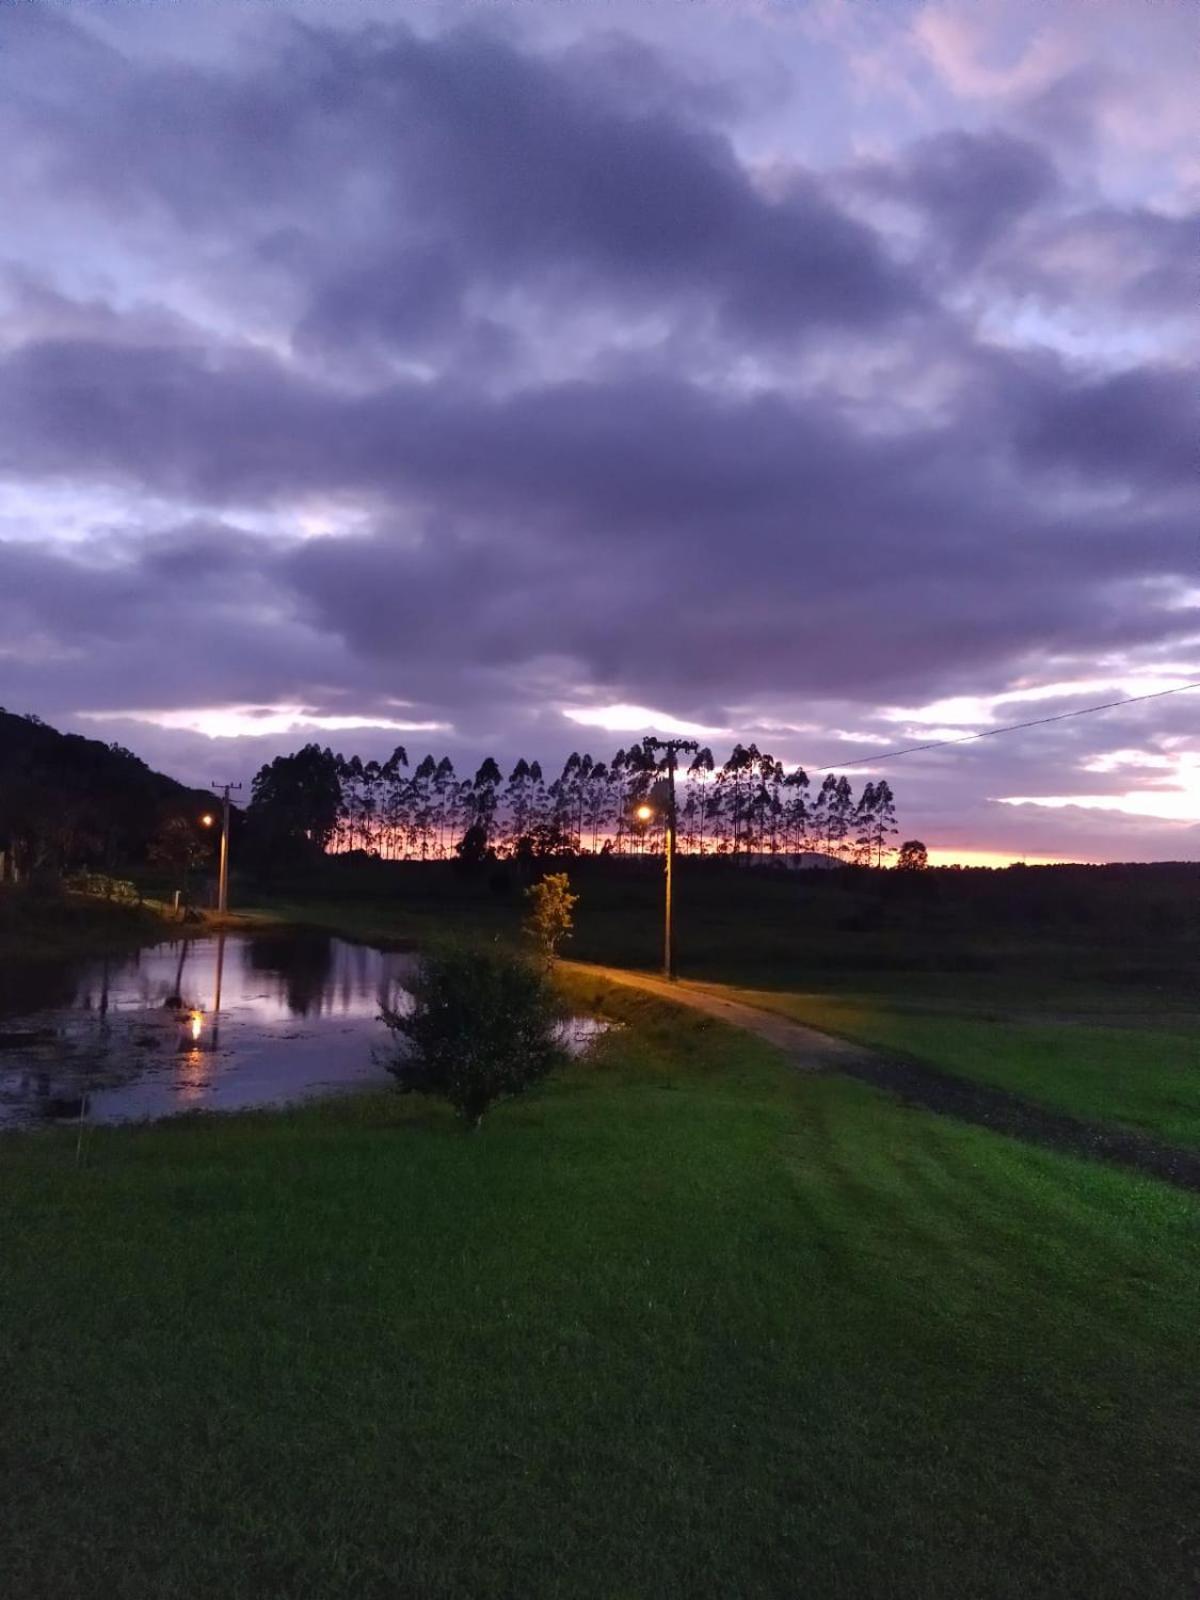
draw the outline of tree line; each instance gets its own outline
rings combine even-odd
[[[518,759],[507,774],[488,756],[471,775],[457,773],[450,757],[427,755],[413,766],[402,746],[384,761],[346,757],[314,744],[265,764],[254,778],[247,822],[258,848],[276,856],[359,851],[387,860],[425,861],[494,858],[563,858],[584,854],[634,856],[661,850],[666,817],[665,758],[646,741],[621,749],[607,762],[574,751],[553,777],[536,760]],[[840,863],[882,867],[891,859],[897,830],[895,797],[886,780],[868,781],[857,794],[846,777],[828,773],[816,784],[800,766],[791,769],[756,746],[738,743],[719,766],[710,748],[701,748],[676,774],[678,841],[681,852],[749,860],[812,853]]]

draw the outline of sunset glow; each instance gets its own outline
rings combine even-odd
[[[275,705],[271,706],[232,706],[174,710],[124,710],[101,713],[84,711],[75,714],[83,721],[134,721],[167,730],[194,732],[213,740],[289,735],[302,736],[307,733],[364,730],[435,733],[447,731],[447,724],[430,721],[411,721],[359,715],[319,715],[300,705]]]
[[[583,726],[600,728],[607,732],[647,734],[660,733],[685,737],[712,739],[729,736],[729,729],[707,726],[642,706],[626,704],[615,704],[606,706],[589,708],[563,708],[563,716],[572,722]]]

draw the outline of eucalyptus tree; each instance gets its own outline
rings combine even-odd
[[[854,815],[854,800],[852,786],[844,775],[837,778],[832,789],[827,809],[826,831],[831,853],[841,860],[846,861],[852,852],[852,842],[850,838]]]
[[[587,776],[584,821],[590,840],[590,849],[593,854],[599,850],[601,833],[609,819],[610,781],[609,769],[604,761],[593,762]]]
[[[619,748],[609,764],[610,807],[614,824],[613,846],[616,853],[621,854],[630,828],[629,808],[627,799],[628,773],[627,766],[628,756],[625,748]]]
[[[428,860],[432,852],[435,837],[436,819],[436,799],[432,783],[437,770],[437,764],[432,754],[427,754],[414,770],[412,782],[412,794],[410,818],[410,834],[413,852],[422,860]]]
[[[749,844],[748,807],[751,785],[760,754],[755,745],[745,747],[739,741],[717,774],[717,783],[726,794],[725,815],[728,823],[730,848],[735,857],[740,855],[744,846]]]
[[[626,776],[624,806],[630,829],[630,837],[636,841],[639,853],[644,853],[648,838],[657,820],[652,818],[649,826],[636,817],[637,809],[650,801],[652,787],[660,769],[660,761],[648,739],[626,750]]]
[[[585,832],[585,820],[590,780],[594,765],[593,759],[590,753],[585,753],[580,758],[579,765],[575,774],[573,787],[575,806],[575,812],[573,829],[576,851],[582,851]]]
[[[798,765],[795,770],[783,779],[783,788],[789,792],[784,802],[784,828],[785,848],[792,853],[801,854],[809,848],[810,827],[807,797],[810,784],[808,773]]]
[[[409,766],[406,748],[398,745],[382,766],[381,773],[383,788],[382,803],[382,828],[385,842],[383,853],[393,860],[404,853],[404,838],[408,784],[405,769]]]
[[[751,764],[747,800],[747,848],[757,853],[777,853],[779,846],[779,829],[782,813],[780,793],[784,774],[782,764],[769,753],[759,752],[756,746],[750,746]]]
[[[486,757],[475,774],[472,786],[472,805],[475,822],[482,828],[486,842],[490,845],[494,829],[502,774],[494,758]]]
[[[512,848],[516,849],[522,840],[529,837],[535,786],[529,763],[522,757],[517,762],[509,776],[504,798],[512,836]]]
[[[577,846],[579,830],[576,825],[580,799],[580,779],[582,759],[578,752],[573,752],[568,756],[556,785],[555,803],[555,820],[558,830]]]
[[[701,747],[695,754],[686,772],[687,799],[685,806],[694,799],[694,842],[699,854],[704,854],[707,816],[707,790],[714,768],[713,754],[709,747]]]
[[[871,866],[875,835],[876,786],[869,780],[864,786],[854,810],[853,819],[854,838],[853,859],[857,865]]]
[[[875,786],[874,801],[872,811],[872,830],[870,844],[875,866],[881,868],[893,848],[891,840],[898,832],[894,794],[886,780],[882,780]]]
[[[362,847],[369,853],[380,853],[382,770],[379,761],[372,759],[364,763],[362,769]]]
[[[833,840],[830,831],[830,811],[831,799],[836,790],[837,780],[833,774],[826,774],[813,801],[810,818],[814,848],[827,855],[833,854]]]
[[[436,857],[443,860],[447,852],[449,838],[453,836],[454,819],[451,814],[453,797],[457,787],[454,765],[448,756],[443,756],[438,763],[432,781],[436,822]]]
[[[339,841],[343,849],[352,850],[359,847],[360,842],[362,766],[361,759],[355,755],[345,760],[340,754],[336,757],[341,795]]]

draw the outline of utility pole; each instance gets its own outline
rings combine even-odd
[[[677,826],[675,776],[678,755],[680,751],[697,752],[699,747],[696,741],[679,739],[646,739],[643,746],[651,751],[664,750],[667,773],[667,800],[665,856],[664,957],[664,976],[672,981],[677,977],[674,935],[674,876]]]
[[[242,789],[242,784],[219,783],[213,782],[209,787],[222,792],[222,830],[220,847],[218,901],[218,913],[224,915],[228,908],[228,876],[230,833],[230,815],[231,811],[230,796],[231,791]]]

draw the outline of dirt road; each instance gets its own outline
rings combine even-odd
[[[831,1036],[791,1019],[724,996],[717,985],[701,985],[603,966],[568,962],[570,970],[639,989],[750,1032],[779,1049],[796,1069],[808,1072],[838,1072],[882,1088],[905,1103],[980,1126],[1029,1143],[1130,1168],[1191,1190],[1200,1191],[1200,1152],[1164,1144],[1131,1129],[1081,1121],[1012,1093],[905,1058],[887,1057],[861,1045]]]

